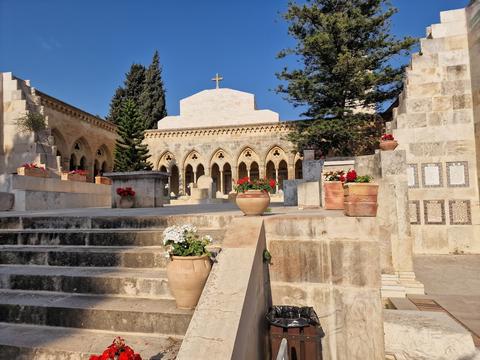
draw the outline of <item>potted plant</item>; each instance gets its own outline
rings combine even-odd
[[[48,172],[45,168],[44,166],[40,166],[35,163],[26,163],[21,166],[21,167],[17,168],[17,174],[23,176],[44,177],[44,178],[48,177]]]
[[[67,181],[71,181],[86,182],[88,172],[85,170],[73,170],[71,171],[66,173],[62,173],[61,176],[61,180]]]
[[[380,141],[380,149],[384,151],[391,151],[395,149],[398,145],[398,142],[395,140],[393,135],[391,134],[383,134]]]
[[[117,187],[116,192],[120,197],[119,201],[117,203],[117,207],[124,208],[131,208],[134,206],[135,200],[135,191],[130,187],[126,187],[124,188],[118,188]]]
[[[237,194],[235,200],[237,205],[246,216],[255,216],[262,215],[269,206],[270,202],[270,197],[269,193],[272,192],[276,185],[276,181],[272,179],[260,179],[252,180],[247,177],[245,177],[238,180],[234,188]]]
[[[167,255],[171,260],[167,266],[167,275],[169,287],[175,299],[178,308],[187,309],[191,309],[196,306],[211,269],[211,265],[210,254],[206,247],[212,242],[212,238],[208,235],[200,237],[197,233],[197,229],[192,225],[187,224],[180,226],[174,225],[165,229],[163,235],[164,237],[163,242],[167,249]]]
[[[110,346],[108,346],[106,350],[100,355],[92,355],[89,360],[113,360],[117,359],[126,360],[142,360],[141,356],[135,352],[131,347],[127,346],[124,339],[120,337],[116,337]]]
[[[345,173],[343,169],[338,171],[330,171],[325,173],[324,176],[325,181],[324,183],[325,201],[324,205],[325,209],[333,210],[337,209],[338,210],[344,209],[344,193],[343,184],[345,181]]]
[[[370,175],[358,176],[355,170],[349,170],[347,173],[344,186],[344,205],[345,215],[349,216],[364,217],[372,217],[376,216],[378,204],[377,205],[378,188],[378,184],[370,183],[373,179]]]

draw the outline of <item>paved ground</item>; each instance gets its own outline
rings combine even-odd
[[[23,216],[85,216],[89,217],[94,216],[158,216],[175,215],[214,214],[242,215],[235,203],[221,203],[219,204],[169,205],[158,208],[135,208],[131,209],[93,208],[65,209],[48,210],[28,211],[24,212],[18,211],[10,211],[0,212],[0,217]],[[296,207],[285,207],[281,204],[273,202],[270,206],[272,214],[298,213],[307,214],[322,214],[330,216],[344,216],[343,211],[328,210],[320,209],[300,210]],[[268,212],[264,215],[268,216]]]
[[[415,257],[414,262],[416,275],[419,280],[424,283],[426,294],[444,308],[471,331],[480,337],[480,255],[424,255]]]

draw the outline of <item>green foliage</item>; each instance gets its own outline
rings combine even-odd
[[[168,256],[172,255],[175,256],[197,256],[210,255],[210,253],[206,247],[211,244],[212,240],[211,236],[207,235],[203,236],[198,235],[196,227],[190,224],[186,224],[181,226],[174,225],[165,229],[163,234],[164,236],[163,242],[166,247]]]
[[[144,122],[133,99],[127,98],[124,102],[119,118],[117,130],[118,138],[116,142],[115,151],[114,171],[122,172],[127,171],[152,170],[152,165],[148,160],[149,157],[147,144],[143,144],[144,136]]]
[[[292,54],[298,59],[301,66],[295,69],[284,68],[277,76],[283,83],[277,87],[277,92],[282,94],[296,106],[307,106],[303,115],[317,121],[306,122],[297,128],[297,133],[290,138],[301,149],[307,147],[321,150],[322,155],[350,155],[371,152],[373,138],[369,133],[377,135],[378,119],[372,112],[385,102],[396,98],[401,91],[404,67],[394,67],[391,62],[395,56],[408,53],[416,40],[409,37],[397,40],[390,33],[390,20],[397,10],[391,6],[387,0],[309,0],[304,4],[300,5],[291,0],[288,10],[283,16],[289,25],[289,34],[295,38],[297,45],[293,48],[285,49],[279,53],[279,59]],[[361,132],[361,136],[356,135],[357,130]],[[346,144],[344,149],[340,144]]]
[[[155,128],[156,122],[167,115],[165,97],[165,92],[161,74],[161,70],[158,53],[156,50],[151,63],[147,70],[142,64],[132,64],[128,73],[125,74],[125,80],[123,85],[117,88],[110,104],[110,110],[107,119],[115,123],[119,123],[123,104],[126,99],[132,99],[135,103],[145,122],[143,125],[144,130]]]
[[[165,97],[165,92],[161,75],[161,69],[159,63],[159,56],[158,51],[155,51],[151,64],[145,73],[144,87],[140,96],[140,101],[141,111],[145,119],[145,129],[151,129],[156,128],[157,121],[167,116]]]
[[[362,176],[357,176],[355,183],[370,183],[373,179],[373,177],[369,175],[364,175]]]
[[[35,132],[35,133],[46,129],[46,121],[45,117],[41,114],[36,112],[27,112],[25,115],[16,119],[16,125],[21,133]]]

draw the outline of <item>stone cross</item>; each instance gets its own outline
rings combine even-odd
[[[221,82],[223,79],[223,77],[219,76],[218,72],[214,78],[211,78],[213,79],[211,80],[216,82],[216,89],[219,89],[220,80]]]

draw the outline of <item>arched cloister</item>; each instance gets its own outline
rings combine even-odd
[[[107,146],[104,144],[97,149],[95,153],[94,168],[94,176],[101,175],[106,172],[109,172],[113,170],[113,158]]]
[[[94,160],[92,150],[88,142],[84,137],[80,137],[74,142],[70,151],[70,170],[75,170],[77,169],[82,170],[86,170],[88,174],[87,177],[90,181],[92,179],[94,172]]]
[[[295,179],[303,179],[303,167],[302,161],[301,159],[297,159],[295,163],[295,167],[294,169],[295,175]]]

